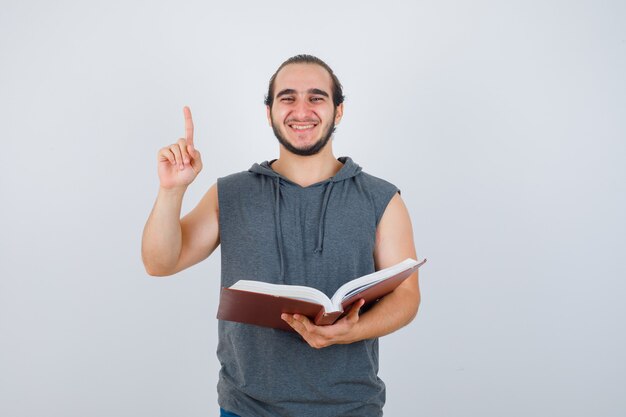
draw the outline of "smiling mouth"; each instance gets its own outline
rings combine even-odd
[[[301,132],[310,130],[316,127],[318,123],[309,123],[307,124],[288,124],[289,127],[294,130],[297,131]]]

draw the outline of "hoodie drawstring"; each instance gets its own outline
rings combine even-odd
[[[314,253],[322,252],[323,248],[324,233],[325,227],[325,220],[327,208],[331,190],[332,190],[334,182],[330,181],[325,191],[320,215],[318,235],[318,241],[317,246]]]
[[[274,177],[275,198],[274,211],[274,215],[276,235],[280,264],[280,282],[284,282],[285,267],[284,264],[284,251],[282,229],[280,215],[280,177]],[[323,246],[325,227],[325,221],[328,204],[334,183],[333,181],[329,181],[324,194],[320,215],[317,244],[314,253],[319,253],[323,251]]]
[[[274,177],[275,195],[275,208],[274,206],[276,236],[278,248],[280,263],[280,282],[284,282],[284,256],[282,230],[280,218],[280,177]]]
[[[280,206],[281,200],[281,185],[287,187],[291,187],[295,186],[287,179],[283,178],[271,168],[271,164],[274,160],[270,162],[266,161],[260,164],[253,164],[248,171],[257,175],[261,175],[270,180],[271,187],[274,187],[274,217],[277,247],[280,266],[280,271],[279,282],[284,283],[286,271],[286,257],[281,220]],[[341,157],[337,159],[344,165],[334,176],[324,183],[325,187],[323,199],[320,214],[314,253],[318,254],[322,252],[324,248],[326,221],[326,217],[331,193],[335,182],[341,182],[353,178],[359,187],[357,179],[362,170],[360,166],[355,163],[348,157]]]

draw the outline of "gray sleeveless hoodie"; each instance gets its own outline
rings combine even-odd
[[[348,157],[338,158],[344,165],[334,177],[306,187],[299,186],[272,170],[270,163],[254,164],[249,170],[218,179],[219,216],[221,248],[221,285],[227,287],[242,279],[312,286],[331,296],[344,282],[375,271],[373,256],[376,228],[388,203],[398,190],[394,185],[365,173]],[[217,355],[222,366],[218,384],[218,402],[221,407],[244,417],[268,417],[273,416],[296,417],[381,416],[385,398],[385,385],[378,376],[378,338],[345,345],[335,345],[321,349],[313,349],[296,333],[225,321],[220,321]]]

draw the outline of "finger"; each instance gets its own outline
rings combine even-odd
[[[193,149],[194,147],[193,137],[194,131],[194,127],[191,112],[189,107],[185,106],[183,110],[184,111],[185,125],[185,138],[189,146]]]
[[[348,313],[346,317],[347,320],[354,322],[358,321],[359,317],[359,312],[360,308],[364,305],[365,301],[364,299],[360,299],[360,300],[353,304]]]
[[[191,160],[191,165],[195,172],[198,173],[201,171],[203,166],[201,156],[199,151],[195,149],[194,154],[191,155],[192,159]]]
[[[296,328],[296,330],[310,346],[316,349],[324,348],[332,344],[331,342],[332,326],[316,326],[308,317],[294,313],[294,320],[295,324],[292,327]]]
[[[176,163],[178,165],[179,169],[184,169],[183,159],[180,148],[178,144],[173,144],[175,145],[171,145],[169,149],[170,149],[173,154],[174,154]]]
[[[184,165],[189,165],[191,161],[191,159],[190,155],[188,151],[187,143],[185,139],[181,138],[178,142],[178,146],[179,146]]]
[[[303,325],[299,321],[295,319],[294,315],[283,313],[280,317],[285,321],[296,331],[301,335],[304,336],[303,334],[306,330]]]
[[[175,159],[174,155],[169,148],[165,147],[167,148],[162,148],[158,153],[158,161],[161,162],[168,161],[172,164],[175,164]]]
[[[313,331],[315,326],[306,316],[298,314],[294,314],[293,317],[296,322],[301,323],[301,324],[306,331],[307,332],[311,332]]]

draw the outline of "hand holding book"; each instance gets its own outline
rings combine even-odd
[[[391,267],[351,280],[339,288],[331,299],[317,289],[302,286],[273,284],[262,282],[241,280],[228,288],[222,288],[217,318],[220,319],[276,328],[290,331],[294,331],[281,317],[282,313],[292,314],[296,313],[307,317],[317,325],[330,325],[339,319],[350,306],[362,298],[365,305],[370,305],[392,291],[427,261],[418,262],[409,258]]]
[[[334,344],[342,344],[351,343],[361,339],[354,339],[354,328],[359,323],[360,317],[360,310],[365,302],[364,298],[354,302],[350,308],[341,318],[331,325],[318,326],[313,323],[305,316],[298,314],[291,314],[283,313],[281,317],[292,329],[299,333],[306,342],[312,347],[318,349],[327,347]]]

